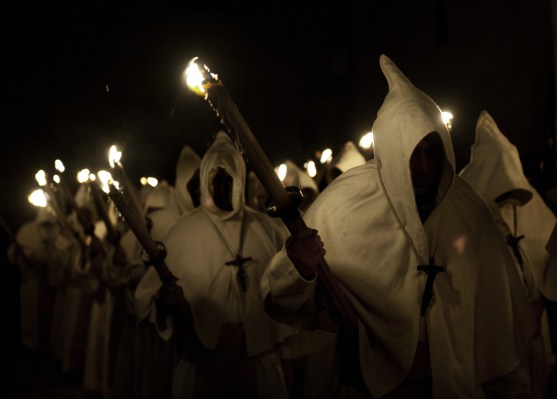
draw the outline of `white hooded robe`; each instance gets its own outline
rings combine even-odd
[[[411,369],[420,334],[420,307],[426,280],[426,274],[417,270],[417,265],[427,265],[430,257],[445,270],[436,277],[433,291],[434,295],[425,317],[425,326],[429,343],[434,398],[475,397],[483,384],[510,373],[522,359],[534,328],[532,315],[511,257],[485,204],[469,184],[455,174],[452,144],[439,109],[429,97],[417,89],[386,56],[381,55],[380,64],[389,84],[389,92],[374,122],[375,160],[349,170],[338,177],[323,191],[304,216],[307,226],[317,229],[325,245],[327,262],[348,296],[359,318],[359,343],[360,365],[366,386],[373,397],[381,397],[398,387]],[[428,134],[437,131],[442,139],[446,159],[437,195],[436,207],[422,225],[416,206],[409,165],[411,155],[417,144]],[[275,307],[299,322],[300,313],[314,298],[316,282],[305,280],[299,275],[283,249],[269,263],[267,276],[262,282],[262,295],[270,294]],[[316,327],[315,320],[304,318],[309,323]]]
[[[556,217],[529,182],[524,173],[517,148],[504,136],[489,113],[483,110],[476,124],[476,140],[472,148],[470,161],[459,174],[473,186],[490,208],[504,239],[510,234],[523,237],[518,243],[523,263],[522,267],[517,263],[517,268],[524,282],[526,294],[531,302],[539,302],[549,258],[549,254],[545,248],[556,222]],[[543,398],[547,396],[548,363],[552,353],[546,310],[540,320],[542,334],[534,339],[532,343],[531,373],[532,377],[532,398]],[[496,199],[507,192],[512,196],[514,204],[508,203],[500,206]],[[557,281],[551,281],[552,286],[557,287]]]

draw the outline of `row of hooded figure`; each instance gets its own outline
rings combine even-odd
[[[229,136],[220,131],[201,159],[188,145],[180,153],[174,185],[163,183],[144,194],[143,215],[153,240],[159,244],[164,258],[149,259],[133,232],[125,226],[111,202],[108,207],[117,235],[96,216],[90,191],[80,186],[75,199],[93,226],[85,229],[74,211],[68,219],[75,230],[72,234],[41,210],[35,221],[22,225],[9,252],[11,260],[22,267],[21,330],[23,343],[33,349],[45,344],[67,373],[82,373],[84,388],[105,398],[479,398],[498,397],[547,398],[555,360],[545,304],[557,300],[557,248],[556,217],[524,175],[518,153],[485,110],[479,117],[470,163],[457,175],[451,139],[436,104],[383,55],[379,60],[390,89],[374,123],[374,158],[367,161],[350,142],[330,169],[324,190],[291,163],[285,185],[295,185],[304,193],[298,206],[303,223],[294,229],[264,211],[264,192]],[[169,269],[174,278],[161,278],[161,265]]]

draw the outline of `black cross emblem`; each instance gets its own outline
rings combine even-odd
[[[244,268],[244,264],[252,260],[252,257],[243,257],[238,254],[234,260],[225,263],[226,266],[237,266],[238,268],[237,277],[241,285],[242,291],[247,292],[247,287],[246,276]]]
[[[425,317],[425,312],[430,303],[433,296],[433,284],[437,273],[444,271],[444,267],[434,265],[434,258],[430,256],[428,265],[418,265],[416,270],[426,272],[427,276],[426,284],[422,299],[421,310],[420,315]]]

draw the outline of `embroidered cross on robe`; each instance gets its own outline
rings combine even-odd
[[[252,257],[243,257],[238,254],[234,260],[225,263],[226,266],[235,266],[238,268],[237,273],[237,277],[243,292],[247,292],[247,284],[245,271],[244,264],[252,260]]]
[[[433,297],[433,284],[437,273],[444,271],[444,267],[434,265],[434,258],[430,256],[428,265],[418,265],[416,270],[426,272],[427,276],[426,284],[422,299],[421,310],[420,315],[425,317],[425,312],[430,303],[430,302]]]

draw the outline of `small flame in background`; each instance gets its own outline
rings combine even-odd
[[[373,146],[374,142],[374,139],[373,132],[368,132],[362,136],[359,142],[359,146],[363,149],[369,149]]]
[[[112,145],[109,150],[108,157],[110,166],[113,168],[119,163],[122,156],[122,152],[117,149],[119,148],[115,145]]]
[[[28,195],[28,201],[35,206],[40,207],[46,207],[48,202],[47,199],[46,193],[41,189],[37,189],[32,192],[32,193]]]
[[[84,183],[88,181],[90,174],[90,173],[89,169],[83,169],[77,173],[77,181],[80,183]]]
[[[148,185],[149,185],[152,187],[156,187],[158,184],[158,179],[157,179],[154,177],[142,177],[140,178],[140,182],[143,186]]]

